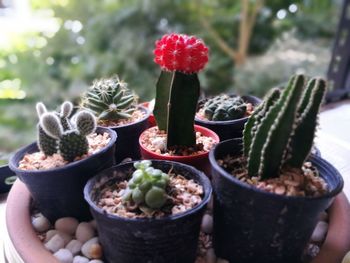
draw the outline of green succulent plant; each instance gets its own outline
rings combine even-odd
[[[38,133],[38,147],[45,155],[50,156],[57,152],[58,150],[58,143],[57,139],[53,138],[46,133],[43,129],[40,124],[37,125]],[[70,101],[66,101],[62,103],[62,104],[59,112],[54,112],[59,118],[61,123],[64,130],[69,130],[71,127],[70,117],[73,111],[73,105]],[[40,119],[43,114],[47,113],[47,111],[46,106],[41,102],[36,103],[36,108],[37,114],[39,118]]]
[[[110,78],[95,80],[92,85],[89,89],[82,97],[81,105],[83,108],[91,110],[99,120],[111,120],[128,119],[131,117],[137,106],[137,96],[131,91],[127,88],[127,84],[120,80],[118,76],[113,76],[115,77]]]
[[[267,178],[278,177],[281,169],[285,167],[289,167],[301,169],[305,161],[308,157],[311,151],[316,130],[319,110],[326,92],[326,81],[319,78],[313,78],[305,86],[305,77],[302,75],[295,75],[289,81],[288,85],[284,90],[272,89],[265,98],[262,104],[259,105],[246,123],[243,136],[244,146],[244,154],[247,158],[248,162],[248,172],[249,176],[259,176],[264,179]]]
[[[77,157],[82,156],[88,152],[88,141],[86,137],[88,135],[95,131],[96,127],[96,121],[94,115],[88,111],[80,111],[75,117],[75,122],[71,129],[65,131],[59,117],[54,113],[44,113],[40,118],[40,125],[45,133],[49,136],[57,141],[57,145],[58,151],[61,155],[63,159],[69,162],[73,161]]]
[[[166,187],[169,182],[169,176],[165,173],[158,169],[152,168],[152,162],[148,160],[142,160],[144,161],[135,162],[133,166],[137,169],[133,173],[131,178],[128,183],[128,187],[123,197],[124,201],[132,201],[139,205],[145,205],[152,209],[158,209],[162,207],[165,203],[167,199],[166,191]]]
[[[247,108],[246,104],[241,97],[237,96],[231,96],[223,94],[208,99],[203,105],[204,115],[208,120],[215,121],[224,121],[233,120],[241,118],[245,116]]]

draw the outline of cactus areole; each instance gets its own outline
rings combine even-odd
[[[208,49],[202,40],[193,36],[181,34],[169,34],[164,36],[155,43],[154,55],[155,55],[154,61],[161,66],[162,70],[156,86],[156,98],[154,111],[154,115],[159,129],[167,132],[167,148],[177,146],[186,146],[190,147],[196,145],[196,138],[194,128],[194,121],[197,103],[200,92],[200,84],[197,75],[198,72],[203,69],[208,61]]]

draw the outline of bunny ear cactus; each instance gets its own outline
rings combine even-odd
[[[56,153],[58,145],[57,140],[46,134],[39,122],[37,126],[38,132],[38,137],[37,139],[38,143],[38,147],[46,156],[50,156]],[[39,118],[46,113],[47,113],[47,110],[45,106],[41,101],[36,104],[36,108],[37,114]]]
[[[137,96],[131,91],[127,88],[127,84],[120,80],[118,76],[115,76],[111,78],[95,80],[92,85],[87,92],[83,95],[81,104],[83,108],[91,110],[99,120],[112,120],[129,119],[132,115],[136,108],[137,102]]]
[[[247,108],[246,104],[243,99],[238,96],[230,96],[223,94],[209,99],[205,102],[203,106],[204,112],[205,117],[209,120],[216,121],[225,121],[238,119],[244,117],[246,113]]]
[[[132,201],[138,205],[145,205],[152,209],[158,209],[162,207],[165,203],[167,199],[166,191],[166,187],[169,182],[169,176],[165,173],[158,169],[153,168],[151,161],[147,160],[136,162],[135,161],[134,166],[137,170],[133,172],[132,177],[128,183],[128,187],[123,197],[123,201]]]
[[[302,75],[295,75],[290,80],[286,88],[282,91],[275,89],[268,94],[264,101],[254,112],[248,121],[245,126],[243,137],[244,145],[244,154],[247,158],[248,162],[248,172],[249,176],[259,176],[263,179],[277,177],[282,167],[288,166],[294,168],[300,169],[310,153],[313,143],[317,122],[317,118],[322,101],[326,92],[326,82],[322,79],[315,78],[309,81],[305,89],[305,77]]]
[[[167,135],[167,148],[175,146],[193,146],[197,143],[194,128],[194,119],[200,91],[200,85],[197,74],[205,66],[208,61],[208,49],[202,40],[195,37],[181,34],[170,34],[164,36],[156,42],[154,53],[155,57],[154,61],[161,66],[162,70],[156,86],[156,98],[154,112],[158,127],[161,130],[166,131]]]
[[[96,129],[96,122],[95,118],[93,114],[87,111],[81,111],[76,115],[75,122],[75,128],[65,131],[61,123],[59,118],[56,114],[52,113],[46,113],[41,116],[40,120],[40,124],[45,132],[50,136],[58,141],[58,149],[63,159],[69,162],[73,161],[77,157],[84,155],[88,152],[88,141],[86,136],[91,133]]]
[[[73,111],[73,105],[71,102],[67,101],[65,101],[61,106],[61,107],[60,111],[58,115],[59,115],[60,121],[64,130],[68,130],[71,129],[71,124],[69,119]]]

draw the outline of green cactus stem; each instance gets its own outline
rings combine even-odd
[[[38,124],[37,127],[37,133],[38,137],[37,138],[37,142],[39,150],[43,152],[46,156],[51,156],[56,153],[57,153],[58,148],[58,144],[57,140],[46,134],[40,124]],[[47,112],[47,110],[45,106],[41,101],[36,104],[36,108],[37,114],[39,118],[39,120],[41,116]]]
[[[131,178],[128,183],[128,187],[125,192],[123,196],[123,201],[132,201],[138,205],[145,205],[152,209],[158,209],[162,207],[165,203],[167,199],[166,188],[169,182],[169,176],[165,173],[158,169],[152,168],[152,162],[148,160],[136,162],[135,161],[134,166],[137,170],[134,171]]]
[[[137,96],[131,91],[127,88],[127,84],[121,81],[117,75],[111,78],[95,80],[93,84],[85,94],[83,95],[81,105],[83,108],[91,110],[99,120],[112,120],[129,119],[132,115],[136,108],[137,104]]]
[[[317,117],[322,100],[326,91],[326,84],[324,80],[318,79],[312,79],[305,89],[305,77],[302,75],[296,75],[291,78],[286,89],[281,94],[276,90],[271,91],[267,96],[263,103],[257,108],[245,126],[244,133],[244,154],[248,159],[248,163],[247,167],[249,176],[259,176],[263,179],[265,178],[278,177],[280,169],[286,165],[300,169],[310,153],[314,137],[317,124]]]
[[[237,96],[231,96],[224,94],[222,94],[209,99],[204,103],[203,108],[205,117],[209,120],[214,121],[227,121],[242,118],[245,116],[247,107],[246,104],[241,97]]]
[[[65,101],[61,106],[61,108],[59,114],[60,121],[64,130],[68,130],[71,129],[71,124],[69,118],[70,118],[73,111],[73,105],[71,102],[67,101]]]
[[[65,131],[61,123],[59,118],[56,114],[52,113],[46,113],[42,115],[40,120],[40,124],[45,132],[47,134],[58,141],[58,149],[63,159],[69,162],[74,161],[78,157],[82,156],[88,152],[88,141],[86,136],[91,133],[96,129],[96,122],[95,118],[91,112],[85,111],[81,111],[76,115],[75,122],[75,126],[76,128]]]

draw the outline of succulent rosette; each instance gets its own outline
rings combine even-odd
[[[167,148],[177,146],[184,146],[191,147],[196,144],[196,138],[194,128],[194,121],[198,99],[200,92],[200,84],[198,78],[197,73],[204,68],[208,61],[208,48],[201,39],[195,37],[182,34],[173,34],[164,35],[164,36],[155,43],[154,55],[155,55],[154,61],[161,66],[162,70],[157,84],[156,97],[154,112],[155,118],[159,129],[167,132]]]

